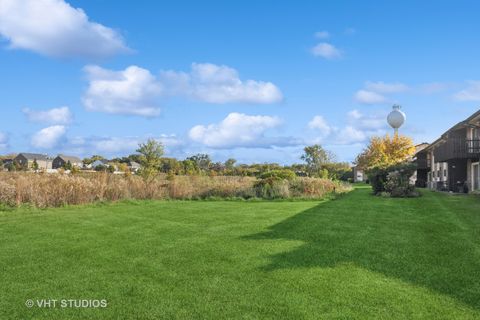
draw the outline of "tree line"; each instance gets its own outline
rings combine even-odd
[[[137,153],[124,157],[112,159],[111,163],[127,164],[133,161],[142,165],[139,173],[147,177],[153,176],[157,173],[164,173],[170,175],[206,175],[245,176],[258,177],[267,172],[284,171],[288,171],[297,176],[304,176],[346,181],[352,178],[351,169],[349,163],[345,162],[337,162],[334,154],[324,149],[318,144],[304,148],[304,152],[300,159],[305,162],[289,165],[282,165],[275,163],[238,164],[236,159],[230,158],[223,162],[216,162],[207,154],[201,153],[190,156],[183,160],[169,157],[164,157],[164,148],[162,144],[155,140],[151,139],[146,142],[139,145]],[[91,163],[96,160],[100,159],[98,155],[84,160],[84,163]]]

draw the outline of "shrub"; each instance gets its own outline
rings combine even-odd
[[[267,171],[263,173],[260,175],[260,179],[285,180],[290,180],[288,181],[295,179],[296,175],[294,171],[286,169],[276,169],[278,170],[273,170]]]
[[[291,170],[285,169],[276,169],[265,172],[260,175],[260,180],[255,183],[254,187],[256,196],[262,198],[267,199],[290,198],[290,186],[289,181],[293,181],[296,177],[295,173]]]
[[[409,177],[405,177],[401,172],[397,171],[393,171],[388,174],[386,183],[385,184],[385,191],[393,197],[405,197],[410,196],[414,194],[415,187],[409,184]]]
[[[373,193],[375,194],[379,194],[385,191],[385,183],[387,179],[388,174],[388,170],[384,168],[373,168],[375,169],[371,169],[368,173],[368,180],[372,187]]]
[[[378,195],[379,194],[386,193],[393,197],[409,197],[418,196],[414,186],[410,184],[410,178],[414,173],[416,169],[416,165],[412,163],[407,162],[384,168],[375,168],[369,171],[368,175],[374,194]]]

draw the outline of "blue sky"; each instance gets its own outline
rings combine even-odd
[[[480,101],[480,22],[478,15],[480,4],[476,1],[310,1],[171,1],[118,1],[0,0],[0,153],[31,151],[53,154],[66,153],[84,156],[100,154],[110,157],[133,153],[138,142],[153,138],[163,142],[168,155],[182,158],[198,152],[207,152],[218,162],[232,156],[242,162],[298,163],[303,146],[318,143],[335,152],[340,160],[352,161],[371,136],[390,132],[385,119],[393,104],[398,102],[408,117],[401,132],[410,136],[418,143],[433,140],[452,125],[479,109]]]

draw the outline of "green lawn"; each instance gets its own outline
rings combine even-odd
[[[480,319],[480,198],[424,192],[424,197],[413,199],[391,199],[370,196],[368,189],[359,188],[342,198],[330,201],[274,202],[207,201],[135,202],[44,210],[19,210],[0,213],[0,319],[292,319]],[[24,306],[26,299],[107,299],[108,307],[100,309],[44,308]]]

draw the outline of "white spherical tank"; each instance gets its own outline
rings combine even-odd
[[[396,131],[402,126],[406,119],[406,117],[405,113],[400,110],[401,107],[399,105],[395,105],[392,107],[393,109],[389,114],[387,118],[387,120],[390,126]]]

